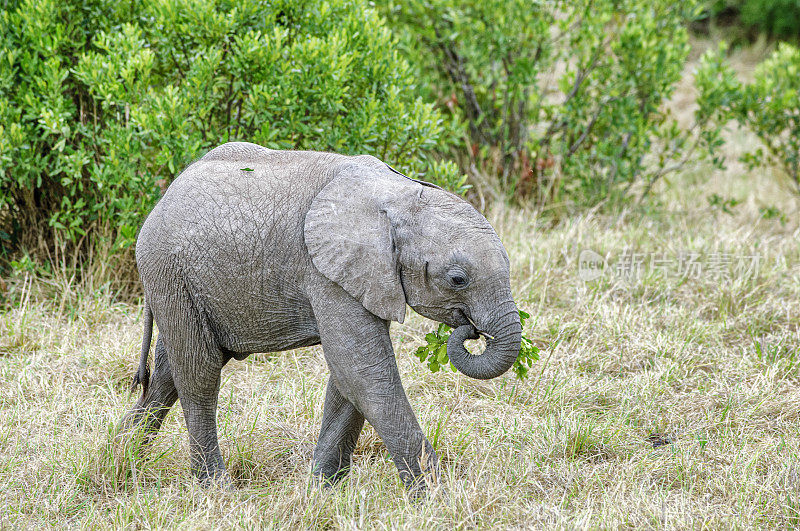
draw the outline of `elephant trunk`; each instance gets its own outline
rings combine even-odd
[[[483,353],[479,355],[473,355],[468,352],[463,344],[466,339],[477,339],[479,335],[475,327],[470,324],[461,326],[452,331],[447,344],[447,353],[450,360],[459,371],[468,376],[478,379],[490,379],[502,375],[511,367],[519,355],[521,339],[521,326],[518,311],[513,301],[502,304],[500,317],[494,321],[489,329],[479,331],[487,337],[487,345]]]

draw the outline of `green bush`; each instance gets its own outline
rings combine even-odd
[[[717,0],[707,3],[707,15],[713,20],[723,15],[727,17],[734,16],[738,18],[738,22],[745,28],[765,34],[772,37],[787,39],[797,39],[800,35],[800,0]]]
[[[800,49],[782,42],[775,52],[756,68],[752,82],[740,83],[724,59],[726,45],[722,45],[719,51],[709,51],[704,55],[697,73],[700,105],[714,110],[716,120],[722,123],[732,120],[753,132],[762,143],[745,153],[739,158],[751,166],[766,165],[781,168],[792,181],[797,191],[800,192]]]
[[[345,153],[369,153],[453,189],[463,188],[464,182],[453,163],[437,161],[431,154],[444,139],[447,126],[438,112],[417,95],[416,81],[408,64],[395,52],[395,39],[381,18],[362,0],[239,0],[146,0],[142,2],[98,0],[9,0],[0,11],[0,234],[5,246],[52,247],[59,242],[81,249],[102,241],[111,254],[130,245],[143,218],[165,187],[183,167],[217,144],[234,140],[247,140],[273,148],[330,150]]]
[[[795,184],[797,190],[800,191],[800,49],[781,43],[773,54],[756,68],[753,81],[743,87],[741,93],[742,97],[732,106],[734,117],[758,136],[764,146],[745,155],[745,160],[752,164],[767,164],[782,168]]]
[[[784,37],[797,38],[800,34],[800,1],[796,0],[745,0],[741,5],[741,19],[743,24],[750,27],[754,27],[774,37]]]
[[[386,3],[384,13],[404,30],[403,43],[419,72],[427,93],[436,97],[464,122],[469,144],[465,166],[474,168],[473,175],[497,175],[496,189],[509,198],[555,205],[565,200],[589,205],[605,199],[622,200],[638,190],[645,194],[660,177],[690,162],[704,144],[699,133],[709,124],[703,120],[688,131],[681,130],[663,107],[681,76],[689,50],[686,22],[699,14],[697,2],[622,0],[541,1],[515,0],[412,0]]]

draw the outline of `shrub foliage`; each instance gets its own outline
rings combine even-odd
[[[346,153],[368,153],[391,161],[411,173],[426,171],[426,178],[455,189],[464,185],[453,162],[439,162],[430,157],[446,127],[437,111],[418,96],[410,66],[396,53],[393,36],[381,18],[361,0],[236,0],[146,0],[141,2],[97,0],[9,0],[0,11],[0,233],[5,245],[48,246],[59,240],[77,246],[87,234],[104,241],[112,251],[131,245],[142,219],[177,172],[208,149],[226,141],[245,140],[276,148],[330,150]]]
[[[756,135],[761,142],[741,155],[740,159],[752,167],[759,165],[780,168],[791,181],[796,191],[800,193],[800,50],[792,45],[780,43],[775,51],[756,68],[751,83],[739,82],[724,58],[727,47],[723,44],[718,51],[709,51],[704,55],[697,73],[700,105],[708,108],[717,122],[724,123],[733,120]]]
[[[534,1],[522,0],[411,0],[387,4],[386,13],[405,27],[405,42],[427,88],[466,122],[470,145],[471,165],[484,173],[498,176],[497,188],[507,196],[547,204],[570,200],[586,205],[605,199],[620,199],[629,196],[636,186],[645,193],[663,175],[685,165],[703,144],[697,133],[709,124],[704,120],[688,131],[680,129],[663,107],[680,79],[689,50],[686,22],[699,13],[696,1],[683,2],[627,0]]]
[[[779,164],[798,183],[798,51],[785,44],[757,71],[753,83],[740,85],[720,54],[706,56],[695,78],[700,97],[694,123],[681,128],[665,107],[683,73],[689,48],[686,23],[702,12],[701,1],[585,0],[388,0],[374,5],[364,0],[7,0],[0,8],[0,239],[4,256],[8,249],[103,251],[107,257],[129,247],[144,216],[179,170],[213,146],[232,140],[247,140],[271,147],[373,154],[451,190],[465,191],[465,170],[490,197],[543,205],[615,203],[646,195],[660,178],[710,153],[715,163],[722,125],[732,117],[753,130],[764,145],[746,156],[748,162]]]
[[[746,29],[753,30],[776,38],[796,40],[800,37],[800,0],[714,0],[709,2],[705,15],[712,19],[728,19],[733,18]]]

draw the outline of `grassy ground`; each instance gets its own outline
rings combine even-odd
[[[800,526],[800,203],[771,175],[732,164],[727,172],[692,171],[665,183],[652,210],[609,217],[588,213],[555,225],[520,211],[497,209],[489,215],[510,252],[517,303],[532,315],[526,332],[542,346],[542,357],[523,383],[510,374],[482,383],[451,372],[432,374],[411,355],[434,324],[414,315],[391,331],[407,393],[442,462],[442,485],[422,504],[408,501],[384,446],[370,426],[362,433],[350,477],[330,492],[310,485],[310,461],[318,430],[327,371],[319,347],[231,362],[225,370],[218,418],[223,452],[236,483],[235,490],[202,490],[189,475],[186,431],[177,406],[151,448],[144,453],[115,437],[117,422],[136,398],[127,391],[135,368],[141,336],[140,307],[116,303],[104,291],[84,296],[70,290],[68,278],[61,286],[17,278],[9,281],[10,302],[0,316],[0,527],[96,526],[101,527],[403,527],[737,527]],[[583,249],[597,252],[608,264],[599,279],[583,281],[578,258]],[[732,150],[750,140],[734,132]],[[708,196],[739,202],[711,206]]]
[[[140,307],[111,303],[105,294],[52,300],[36,294],[49,286],[17,279],[9,285],[16,302],[0,319],[0,526],[263,526],[324,527],[645,526],[649,527],[798,525],[800,521],[800,253],[797,203],[767,176],[746,175],[733,168],[728,176],[683,177],[668,185],[657,213],[606,218],[588,214],[550,227],[519,211],[497,210],[491,216],[510,253],[518,304],[532,314],[528,334],[542,345],[542,359],[522,384],[511,375],[483,383],[449,372],[432,374],[411,355],[434,324],[415,315],[392,333],[409,398],[442,459],[443,486],[425,503],[413,504],[405,496],[382,442],[369,426],[362,434],[350,478],[328,493],[309,484],[309,466],[320,420],[326,370],[319,347],[232,362],[225,370],[219,414],[222,448],[237,488],[229,491],[199,489],[188,474],[187,435],[177,407],[151,449],[141,456],[114,438],[116,423],[135,398],[126,391],[134,370],[141,336]],[[609,267],[599,279],[583,282],[576,259],[585,248],[605,256]],[[627,276],[621,261],[630,251],[645,256],[637,276]],[[687,276],[676,271],[684,253],[696,253],[701,269]],[[705,200],[713,193],[742,200],[727,213]],[[787,220],[762,218],[759,209],[767,205],[782,211]],[[711,270],[714,253],[731,258],[717,275]],[[739,265],[752,262],[753,255],[760,261],[755,272]]]

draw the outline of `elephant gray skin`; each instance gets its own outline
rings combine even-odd
[[[385,443],[407,488],[418,488],[425,473],[438,474],[438,458],[420,428],[403,389],[389,334],[390,321],[404,321],[406,303],[420,314],[455,328],[446,349],[452,362],[462,373],[481,380],[499,376],[512,366],[520,349],[521,327],[509,282],[509,261],[501,241],[486,219],[464,200],[433,185],[408,178],[374,157],[312,152],[270,150],[250,143],[228,143],[216,148],[188,167],[171,185],[142,225],[135,253],[145,295],[145,329],[141,361],[133,386],[142,383],[143,393],[126,417],[126,424],[152,434],[157,431],[171,406],[179,397],[189,434],[192,472],[203,482],[213,479],[229,480],[218,444],[216,414],[221,368],[232,358],[240,360],[255,352],[272,352],[320,344],[331,373],[327,384],[321,430],[313,458],[313,475],[330,485],[345,475],[365,419],[371,423]],[[488,345],[482,355],[469,354],[462,342],[485,334]],[[148,363],[153,318],[159,329],[152,375]]]

